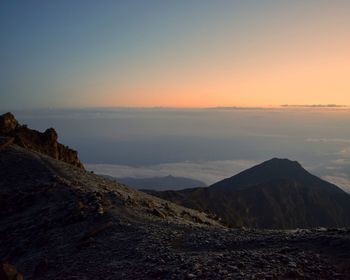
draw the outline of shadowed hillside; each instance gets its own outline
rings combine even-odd
[[[15,264],[18,269],[26,275],[36,279],[43,275],[50,275],[49,279],[63,279],[72,273],[72,269],[78,269],[82,274],[85,270],[84,263],[78,264],[79,260],[97,265],[104,259],[97,256],[105,252],[112,254],[117,251],[119,256],[125,253],[120,247],[138,244],[140,236],[148,236],[143,225],[168,223],[201,226],[208,226],[221,227],[220,223],[209,218],[206,214],[191,210],[143,193],[136,191],[125,186],[108,180],[47,156],[10,144],[0,150],[0,260],[6,260]],[[76,267],[60,267],[64,263],[69,264],[73,257]]]
[[[299,163],[283,159],[275,158],[242,172],[235,176],[223,180],[207,188],[199,188],[176,191],[157,192],[147,191],[149,193],[188,207],[212,213],[220,217],[227,223],[236,227],[271,228],[301,228],[324,227],[342,227],[350,225],[350,195],[346,193],[336,186],[321,179],[307,172]]]

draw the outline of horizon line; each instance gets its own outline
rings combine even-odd
[[[191,106],[124,106],[72,106],[51,106],[20,108],[0,108],[1,111],[5,111],[9,112],[13,111],[50,110],[86,110],[101,109],[105,110],[112,109],[137,109],[172,110],[180,110],[178,109],[187,110],[249,110],[253,110],[286,109],[290,108],[293,109],[339,109],[350,108],[350,105],[334,104],[282,104],[280,105],[254,106],[203,106],[199,107]]]

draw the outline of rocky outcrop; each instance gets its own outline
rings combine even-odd
[[[8,263],[0,263],[0,280],[22,280],[24,279],[22,274],[17,271],[16,267]]]
[[[13,144],[14,140],[14,138],[10,137],[4,137],[0,136],[0,151],[10,145]]]
[[[0,116],[0,135],[9,139],[14,139],[9,141],[13,141],[13,143],[25,148],[38,152],[45,154],[58,160],[60,160],[80,168],[84,168],[78,157],[77,151],[73,150],[66,146],[61,144],[57,141],[58,137],[56,131],[52,128],[47,129],[44,133],[39,132],[35,130],[30,129],[25,125],[20,125],[13,115],[12,113],[7,113]]]
[[[18,122],[12,114],[8,112],[9,113],[6,113],[1,116],[0,117],[0,131],[2,134],[6,134],[11,132],[18,128],[19,126]]]

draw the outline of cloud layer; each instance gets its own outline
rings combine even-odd
[[[123,165],[103,164],[87,164],[85,165],[87,169],[99,174],[109,175],[115,177],[123,177],[146,178],[164,176],[170,175],[195,179],[200,180],[209,185],[220,180],[234,175],[256,164],[258,162],[247,160],[227,160],[223,161],[213,161],[191,162],[181,162],[144,166],[136,167]]]
[[[142,178],[160,177],[170,175],[195,179],[202,181],[209,185],[225,178],[233,176],[242,171],[255,165],[262,160],[224,160],[222,161],[205,161],[189,162],[191,161],[169,163],[153,165],[146,165],[137,167],[133,166],[109,164],[85,164],[87,169],[98,174],[108,175],[114,177],[119,178],[123,177]],[[350,160],[344,159],[336,159],[338,160],[325,161],[324,163],[317,165],[308,165],[307,168],[310,172],[338,186],[344,190],[350,193],[350,178],[349,174],[350,166]]]

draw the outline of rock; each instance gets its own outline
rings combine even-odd
[[[58,137],[57,132],[52,128],[48,128],[44,133],[45,137],[49,143],[55,143],[57,141]]]
[[[80,240],[80,241],[85,242],[83,241],[91,240],[91,238],[94,238],[100,234],[113,227],[113,223],[112,222],[108,222],[108,223],[102,225],[96,228],[95,228],[84,234],[83,235]]]
[[[304,274],[299,270],[289,270],[289,272],[288,270],[284,276],[288,279],[296,279],[304,277]]]
[[[44,133],[39,132],[35,130],[30,129],[25,125],[20,125],[13,115],[11,113],[7,113],[0,116],[0,135],[3,136],[13,138],[13,143],[25,148],[41,153],[70,164],[80,168],[84,168],[83,165],[78,158],[77,152],[61,144],[57,141],[58,137],[57,132],[52,128],[47,129]]]
[[[47,271],[49,267],[49,263],[47,258],[43,258],[45,259],[40,260],[38,264],[36,266],[34,272],[34,277],[36,278],[41,276]]]
[[[167,218],[166,217],[166,215],[162,212],[159,210],[155,208],[154,210],[153,208],[152,214],[163,219]]]
[[[13,131],[17,128],[19,127],[19,125],[13,114],[12,115],[9,111],[8,113],[6,113],[1,116],[0,117],[0,134],[5,134],[9,133]]]
[[[8,263],[1,263],[0,266],[0,280],[22,280],[24,279],[22,274],[17,271],[16,267]]]
[[[8,146],[14,143],[14,138],[10,137],[1,137],[0,135],[0,150],[2,150]]]
[[[152,209],[155,207],[154,202],[151,200],[145,200],[143,204],[144,204],[145,207]]]

